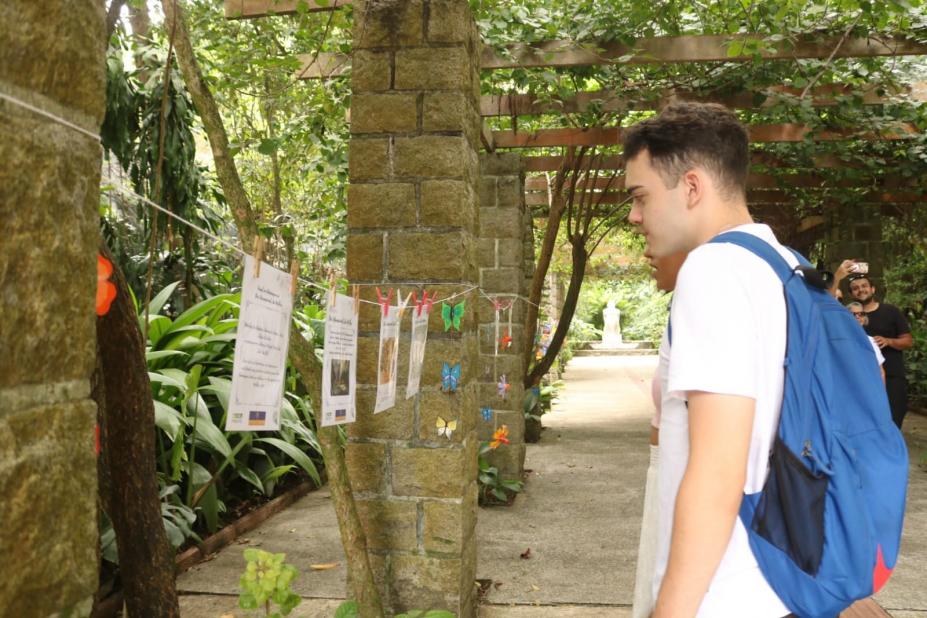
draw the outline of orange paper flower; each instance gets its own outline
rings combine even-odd
[[[503,444],[509,444],[510,442],[508,438],[508,430],[507,425],[502,425],[494,432],[492,440],[490,443],[490,447],[493,449],[499,448],[498,447]]]
[[[102,316],[107,314],[116,295],[116,286],[108,280],[113,272],[113,268],[112,263],[100,254],[98,254],[97,265],[96,316]]]

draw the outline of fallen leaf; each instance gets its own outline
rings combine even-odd
[[[337,567],[339,563],[334,562],[332,563],[328,563],[314,564],[310,565],[310,569],[318,571],[323,570],[327,570],[332,569]]]
[[[250,543],[250,539],[246,538],[241,538],[236,542],[239,544],[246,544]]]
[[[531,587],[531,591],[534,592],[540,591],[540,588],[537,586],[532,584]]]
[[[496,582],[492,585],[497,589],[499,588],[504,584],[501,582]]]
[[[529,548],[524,552],[520,554],[520,558],[523,559],[529,559],[531,556],[531,549]]]

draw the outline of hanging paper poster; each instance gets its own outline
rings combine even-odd
[[[377,381],[377,392],[374,413],[378,413],[395,406],[398,363],[398,349],[401,318],[404,304],[400,298],[400,306],[394,306],[386,304],[381,305],[383,309],[381,318]]]
[[[358,328],[358,319],[353,298],[339,294],[333,294],[334,302],[327,307],[325,326],[325,343],[323,355],[322,406],[322,427],[354,422],[356,418],[355,397]]]
[[[428,327],[430,308],[426,306],[422,308],[416,308],[412,313],[411,339],[408,375],[406,393],[407,399],[415,396],[419,391],[420,380],[428,332]]]
[[[255,273],[255,259],[246,255],[228,413],[225,429],[229,431],[262,431],[279,429],[292,309],[291,274],[265,264],[261,264],[259,273]]]

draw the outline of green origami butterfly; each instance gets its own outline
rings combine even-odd
[[[453,328],[459,331],[465,307],[465,301],[463,301],[453,306],[446,303],[442,303],[442,316],[444,323],[444,329],[447,331]]]

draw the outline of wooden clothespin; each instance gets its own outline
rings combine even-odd
[[[376,287],[376,292],[378,300],[378,304],[382,307],[382,311],[383,317],[387,317],[394,292],[394,289],[390,288],[388,295],[384,297],[379,287]]]
[[[294,259],[291,263],[291,267],[290,271],[291,277],[291,294],[294,298],[297,292],[298,286],[299,265],[298,261]]]
[[[433,303],[435,302],[438,293],[436,292],[433,293],[429,299],[428,295],[426,291],[423,296],[423,304],[430,315],[433,307]]]
[[[253,255],[255,260],[254,271],[254,277],[257,278],[260,276],[260,270],[264,249],[264,243],[263,239],[260,235],[256,235],[254,240]]]
[[[354,309],[355,315],[359,315],[360,303],[360,292],[359,285],[355,284],[352,287],[352,292],[354,303]]]
[[[406,296],[404,301],[402,300],[401,291],[398,296],[399,308],[399,319],[401,320],[404,314],[404,312],[415,292],[411,292]]]

